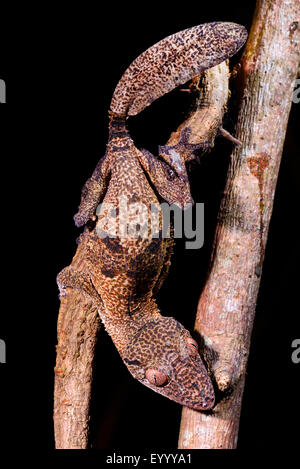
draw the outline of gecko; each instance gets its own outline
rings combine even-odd
[[[109,335],[132,376],[149,388],[182,405],[198,410],[211,410],[215,403],[215,393],[211,379],[199,353],[197,342],[186,328],[174,318],[162,315],[155,299],[169,271],[174,242],[172,236],[163,236],[163,216],[161,206],[162,201],[185,209],[193,203],[186,166],[195,150],[204,144],[189,144],[189,128],[182,131],[176,144],[160,146],[157,157],[144,149],[136,147],[127,128],[127,119],[141,112],[155,100],[210,68],[226,60],[238,51],[246,41],[247,33],[243,26],[227,22],[213,22],[192,27],[167,37],[145,51],[132,62],[119,81],[113,94],[109,111],[109,132],[105,155],[101,158],[92,175],[83,187],[80,204],[74,220],[77,227],[85,226],[79,240],[84,246],[86,264],[89,268],[85,272],[66,267],[58,274],[57,281],[61,296],[67,294],[68,287],[78,289],[91,298]],[[120,205],[125,202],[125,211]]]

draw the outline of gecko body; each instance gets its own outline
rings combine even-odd
[[[161,146],[159,158],[147,151],[136,147],[126,128],[126,118],[140,112],[154,100],[207,68],[219,63],[235,53],[245,43],[246,33],[244,27],[230,23],[209,23],[180,32],[161,41],[138,57],[129,67],[118,84],[112,99],[110,111],[109,137],[105,154],[84,187],[78,212],[74,218],[77,226],[86,226],[80,240],[85,249],[87,273],[67,267],[57,276],[61,295],[66,294],[67,287],[76,288],[89,296],[97,306],[101,318],[130,373],[142,383],[159,393],[183,405],[199,410],[210,410],[214,404],[214,390],[209,376],[198,352],[198,345],[187,330],[174,318],[162,316],[156,303],[155,296],[168,273],[173,244],[172,238],[163,236],[163,217],[160,202],[165,201],[184,209],[192,203],[185,163],[197,146],[188,142],[188,131],[182,132],[178,143],[172,147]],[[122,203],[126,205],[123,211]]]

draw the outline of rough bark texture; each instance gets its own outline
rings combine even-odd
[[[94,305],[88,297],[77,290],[68,289],[66,296],[62,297],[58,320],[57,331],[58,340],[55,373],[54,413],[55,440],[57,449],[80,449],[87,448],[89,429],[89,413],[92,379],[93,364],[95,353],[95,347],[100,327],[100,318]],[[78,270],[85,271],[85,266],[83,255],[83,247],[79,245],[71,266]]]
[[[89,422],[89,414],[95,347],[100,326],[100,319],[92,302],[78,290],[67,289],[67,294],[61,298],[61,304],[59,313],[57,330],[58,340],[55,376],[54,411],[55,441],[57,449],[84,449],[88,447]],[[186,127],[191,128],[190,142],[195,143],[204,142],[207,147],[213,146],[214,139],[222,122],[229,94],[228,83],[229,72],[227,62],[223,63],[205,72],[201,78],[201,94],[195,105],[195,109],[177,131],[173,133],[168,141],[168,145],[174,145],[179,139],[181,130]],[[84,244],[79,244],[71,265],[76,270],[87,271],[84,259]]]
[[[203,143],[204,147],[212,148],[214,144],[214,140],[222,123],[223,117],[227,109],[227,103],[229,96],[229,88],[228,84],[229,78],[228,60],[206,71],[199,77],[195,77],[190,87],[191,91],[194,88],[200,92],[199,98],[195,102],[195,109],[191,112],[189,116],[179,127],[176,132],[172,133],[167,145],[174,145],[178,142],[181,131],[185,128],[189,127],[191,131],[189,139],[189,143]]]
[[[236,147],[233,152],[223,201],[221,205],[210,272],[199,302],[195,327],[202,337],[207,361],[219,391],[219,402],[211,414],[200,413],[187,408],[183,409],[179,440],[179,449],[202,448],[235,448],[237,444],[240,412],[252,329],[268,230],[278,173],[300,55],[300,5],[299,0],[259,0],[257,4],[252,27],[243,57],[238,77],[241,93],[241,99],[237,127],[237,138],[243,142],[242,147]]]

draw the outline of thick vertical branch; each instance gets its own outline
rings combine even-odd
[[[201,413],[187,408],[183,409],[179,441],[179,448],[235,448],[237,443],[241,404],[252,329],[265,249],[277,178],[299,60],[300,22],[299,0],[258,0],[257,6],[248,42],[243,57],[239,76],[241,89],[241,102],[237,126],[237,138],[243,142],[242,147],[236,147],[232,154],[225,194],[220,210],[211,269],[198,306],[195,329],[203,336],[207,359],[219,390],[219,401],[212,414]]]

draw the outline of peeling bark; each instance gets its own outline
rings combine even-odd
[[[258,0],[250,34],[237,78],[240,89],[240,107],[237,124],[237,138],[244,143],[233,150],[224,197],[220,209],[210,272],[199,301],[195,325],[195,329],[203,339],[205,356],[218,390],[218,402],[212,414],[201,413],[187,408],[183,408],[179,440],[179,449],[203,448],[228,449],[237,446],[239,421],[251,335],[269,225],[272,212],[274,195],[296,76],[300,58],[300,17],[299,0]]]

